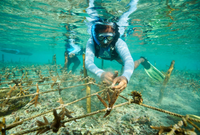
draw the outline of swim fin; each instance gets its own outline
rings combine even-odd
[[[149,62],[145,57],[140,57],[146,60],[145,61],[141,63],[143,65],[144,69],[148,76],[154,80],[159,82],[163,82],[165,78],[165,75],[163,74]]]
[[[200,120],[200,116],[189,114],[187,115],[191,118],[192,118]]]

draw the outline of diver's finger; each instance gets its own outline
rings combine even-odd
[[[115,78],[112,83],[112,87],[115,87],[115,84],[118,83],[119,79],[118,81],[118,78]]]
[[[111,82],[113,81],[112,77],[107,77],[106,79]]]
[[[124,85],[119,89],[120,93],[126,88],[126,85]]]
[[[127,84],[122,81],[116,86],[111,87],[114,89],[121,89],[123,87],[127,86],[126,85]],[[124,85],[125,85],[125,86],[124,86]]]
[[[107,79],[105,79],[105,82],[109,85],[112,83]]]
[[[119,91],[120,91],[120,93],[127,87],[123,86]]]
[[[123,88],[122,88],[118,91],[120,91],[120,93],[125,89]]]

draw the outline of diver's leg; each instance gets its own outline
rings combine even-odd
[[[136,61],[134,61],[134,69],[136,69],[141,63],[145,61],[145,59],[143,58],[141,58]]]
[[[73,59],[74,64],[72,68],[72,73],[74,73],[77,68],[80,64],[80,61],[77,56],[74,56]]]
[[[70,71],[69,68],[71,64],[72,62],[73,64],[73,59],[69,57],[68,56],[67,68],[68,73]]]
[[[68,53],[66,51],[64,54],[64,59],[65,59],[64,63],[64,67],[62,68],[67,68],[68,62]]]

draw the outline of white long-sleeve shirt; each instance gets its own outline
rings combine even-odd
[[[115,48],[116,51],[119,55],[123,62],[124,66],[124,70],[122,76],[125,76],[127,79],[129,81],[132,74],[134,70],[134,63],[128,48],[126,43],[125,43],[120,37],[116,43]],[[94,63],[95,52],[94,43],[92,38],[90,38],[87,43],[86,48],[86,58],[85,60],[86,68],[93,73],[100,77],[103,72],[105,72],[105,71],[97,67]],[[119,26],[119,31],[121,37],[124,34],[125,28],[128,24],[129,15],[133,13],[137,8],[137,4],[138,0],[131,0],[129,4],[130,8],[129,10],[122,15],[117,23]],[[98,14],[96,11],[91,8],[94,7],[94,0],[89,0],[89,6],[86,11],[90,17],[87,17],[87,20],[90,22],[98,18]],[[93,24],[87,23],[88,27],[88,33],[91,34],[91,28]]]
[[[129,82],[131,76],[134,70],[134,62],[128,48],[126,43],[120,38],[119,38],[115,45],[115,49],[116,51],[119,55],[123,62],[124,66],[124,70],[122,76],[125,76]],[[105,71],[97,67],[94,63],[95,51],[94,42],[92,38],[90,38],[87,43],[86,48],[86,56],[85,63],[86,69],[95,74],[99,77],[101,77],[102,73],[105,72]]]

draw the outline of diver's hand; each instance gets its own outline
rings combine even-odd
[[[118,76],[120,77],[116,77],[113,81],[112,85],[112,89],[119,89],[121,93],[127,86],[127,81],[126,77],[122,76]],[[118,85],[115,86],[115,84],[117,84],[118,82]]]
[[[75,55],[76,54],[72,53],[68,56],[71,58],[75,56]]]
[[[106,82],[107,84],[111,84],[112,81],[113,83],[113,73],[109,72],[103,72],[101,76],[101,80]]]

